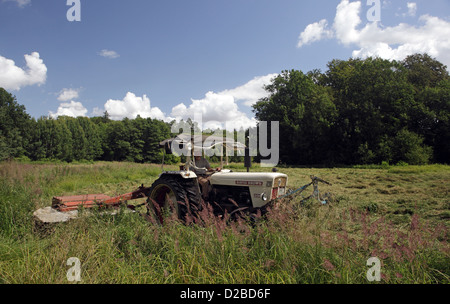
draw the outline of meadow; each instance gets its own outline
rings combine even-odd
[[[81,283],[124,284],[163,284],[184,283],[223,284],[291,284],[304,283],[323,284],[327,283],[360,284],[446,284],[450,283],[450,266],[448,238],[450,211],[450,167],[442,165],[412,166],[377,166],[334,168],[279,168],[280,172],[288,174],[290,188],[295,189],[310,182],[310,174],[331,182],[332,186],[321,184],[319,190],[332,193],[329,203],[324,205],[315,200],[301,201],[301,194],[275,202],[266,215],[252,222],[242,219],[229,222],[205,212],[201,215],[203,223],[187,225],[169,216],[163,225],[150,222],[137,213],[129,213],[122,209],[114,216],[106,216],[99,213],[49,227],[37,226],[32,215],[34,210],[51,205],[52,196],[95,193],[115,195],[132,191],[142,184],[150,186],[161,172],[161,165],[109,162],[71,163],[40,163],[11,161],[0,163],[0,284],[67,284],[68,258],[77,257],[81,263]],[[381,262],[381,281],[369,282],[366,275],[369,268],[366,261],[371,257],[378,257]],[[246,171],[242,164],[233,164],[228,167],[235,171]],[[254,164],[252,171],[266,171]],[[308,197],[312,191],[311,186],[303,194]],[[178,166],[164,166],[168,170],[175,170]]]

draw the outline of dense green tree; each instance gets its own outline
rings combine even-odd
[[[29,137],[27,135],[28,130],[29,132],[31,120],[29,115],[27,114],[24,106],[18,104],[16,98],[2,88],[0,88],[0,160],[17,157],[25,155]]]
[[[387,151],[379,153],[378,149],[385,139],[385,135],[392,137],[401,129],[407,126],[411,113],[411,109],[416,107],[413,86],[408,82],[406,70],[398,62],[379,59],[368,58],[364,60],[358,59],[351,59],[347,61],[334,60],[329,63],[325,84],[332,89],[338,114],[335,127],[330,138],[336,147],[336,152],[339,156],[341,162],[348,163],[370,163],[384,161],[383,156]]]
[[[426,87],[434,87],[438,85],[441,81],[450,78],[446,66],[440,62],[434,59],[427,54],[414,54],[406,57],[402,62],[403,66],[407,69],[408,77],[409,82],[415,86],[419,90]]]
[[[143,121],[143,129],[142,127],[144,144],[143,149],[143,160],[146,162],[152,162],[157,163],[161,162],[162,158],[161,152],[161,148],[158,144],[163,140],[171,137],[170,131],[170,127],[165,123],[161,121],[148,118]],[[170,158],[169,155],[166,160]]]
[[[334,60],[328,64],[328,70],[324,73],[318,70],[309,71],[305,76],[301,71],[284,71],[265,87],[270,96],[261,100],[253,107],[257,120],[280,121],[280,153],[281,161],[290,164],[336,163],[353,164],[407,161],[414,163],[423,163],[430,160],[430,153],[434,150],[434,160],[441,162],[449,162],[449,87],[448,74],[445,66],[426,55],[413,55],[401,62],[385,60],[378,58]],[[419,160],[418,153],[423,155]]]
[[[71,147],[71,152],[66,154],[66,160],[70,161],[71,160],[85,160],[87,155],[88,146],[88,142],[86,138],[85,133],[83,129],[79,123],[79,120],[72,117],[62,116],[58,117],[57,121],[62,124],[69,130],[71,135],[71,139],[69,142],[69,147]],[[64,132],[68,132],[65,129]]]
[[[393,163],[404,162],[414,165],[418,165],[427,164],[431,158],[433,152],[431,147],[423,145],[423,138],[416,134],[407,130],[408,129],[401,129],[393,139],[392,145],[393,157]]]
[[[141,118],[139,115],[133,120],[126,118],[122,121],[124,123],[128,133],[128,140],[130,144],[130,148],[127,157],[127,161],[138,162],[143,162],[143,150],[145,142],[143,136],[143,131],[145,123],[145,119]]]
[[[437,162],[450,162],[450,156],[450,79],[447,67],[435,59],[426,54],[415,54],[408,57],[402,62],[406,69],[410,83],[414,85],[416,94],[415,98],[417,102],[411,109],[411,115],[408,126],[409,130],[413,131],[424,139],[424,144],[434,147],[434,156],[433,160]]]
[[[424,144],[434,147],[434,162],[446,163],[450,162],[450,79],[444,79],[435,87],[428,87],[419,92],[416,98],[418,99],[421,111],[417,111],[417,115],[410,121],[410,129],[412,130],[424,138]]]
[[[102,146],[102,137],[100,133],[100,127],[93,123],[92,119],[85,117],[77,117],[77,121],[83,130],[86,140],[86,144],[85,159],[88,160],[95,160],[100,159],[103,153]]]
[[[37,119],[31,118],[30,123],[30,127],[29,134],[30,140],[27,146],[27,149],[26,156],[32,160],[37,160],[45,158],[44,145],[41,138],[40,133],[40,129],[36,120]]]
[[[328,156],[331,156],[326,149],[322,149],[327,146],[327,135],[329,130],[333,125],[335,117],[335,109],[329,89],[316,85],[313,79],[300,71],[294,70],[284,71],[265,87],[270,96],[261,99],[253,106],[256,118],[260,121],[278,121],[280,132],[280,144],[279,148],[281,161],[288,164],[313,164],[321,161]]]
[[[58,147],[59,154],[56,155],[56,158],[67,162],[70,162],[76,159],[75,157],[79,150],[75,148],[74,141],[74,136],[77,140],[79,138],[74,135],[68,125],[64,119],[58,119],[56,120],[52,120],[55,124],[55,130],[57,139],[56,143]],[[79,128],[74,128],[74,132],[79,131]],[[79,144],[77,141],[75,144]]]
[[[105,134],[104,157],[105,160],[114,161],[125,161],[130,153],[131,146],[129,140],[128,131],[125,124],[121,121],[112,121],[106,124]]]
[[[72,142],[72,134],[63,120],[59,120],[46,117],[41,117],[36,121],[33,133],[33,142],[30,146],[31,148],[29,153],[29,157],[34,160],[43,159],[47,159],[67,161],[73,161]]]

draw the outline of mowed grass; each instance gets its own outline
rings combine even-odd
[[[124,163],[63,164],[3,162],[0,166],[0,283],[69,283],[67,273],[71,266],[66,264],[69,257],[77,257],[81,263],[81,283],[141,283],[145,284],[162,283],[257,283],[271,284],[324,283],[375,284],[367,280],[367,259],[377,256],[381,262],[381,283],[438,283],[449,284],[450,278],[448,235],[450,208],[449,192],[450,167],[441,165],[374,168],[279,168],[280,172],[288,174],[290,188],[295,189],[310,182],[310,174],[330,182],[332,186],[320,184],[321,193],[332,192],[332,197],[326,206],[315,200],[300,202],[303,196],[312,194],[312,186],[299,195],[276,202],[265,217],[250,221],[243,219],[232,221],[215,217],[206,209],[200,214],[198,223],[185,225],[169,215],[163,226],[147,221],[137,213],[121,211],[115,216],[98,214],[44,228],[35,225],[32,215],[34,210],[51,205],[51,196],[96,193],[115,195],[132,191],[142,184],[150,186],[162,170],[160,165]],[[242,164],[231,164],[233,171],[246,171]],[[255,165],[251,171],[267,171]],[[176,170],[177,166],[164,166],[169,170]]]

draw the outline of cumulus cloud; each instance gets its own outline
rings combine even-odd
[[[245,84],[232,89],[224,90],[220,92],[208,91],[202,99],[191,99],[189,104],[181,103],[172,108],[170,115],[167,115],[157,107],[152,107],[149,99],[145,94],[141,97],[137,96],[133,92],[128,92],[122,100],[109,99],[104,105],[104,109],[96,108],[93,111],[93,115],[102,115],[106,110],[112,120],[120,120],[126,117],[132,119],[139,115],[143,118],[159,119],[167,122],[185,120],[189,119],[199,122],[200,119],[202,129],[213,129],[222,128],[235,129],[246,128],[256,126],[256,121],[254,117],[249,117],[239,109],[238,102],[242,102],[245,106],[250,106],[256,102],[260,98],[267,96],[267,93],[263,87],[271,82],[271,80],[279,74],[267,74],[269,75],[255,77]]]
[[[350,2],[347,0],[343,0],[337,7],[336,14],[333,26],[336,38],[342,43],[345,44],[357,43],[360,38],[360,32],[356,28],[361,22],[359,15],[361,7],[361,2]]]
[[[265,91],[264,86],[270,84],[272,79],[279,75],[275,73],[276,74],[270,74],[263,76],[258,76],[254,78],[245,84],[237,87],[233,89],[225,90],[219,93],[221,95],[228,95],[233,97],[237,101],[243,101],[246,106],[251,106],[257,102],[260,99],[267,96],[267,92]]]
[[[104,49],[98,53],[100,56],[108,58],[113,59],[120,57],[120,56],[116,51]]]
[[[299,38],[298,47],[302,47],[303,45],[307,45],[325,38],[330,38],[333,36],[333,32],[331,30],[327,29],[328,24],[326,19],[322,19],[321,21],[310,24],[306,27],[304,31],[300,34]]]
[[[190,118],[195,121],[199,122],[201,120],[203,129],[208,129],[225,128],[225,127],[238,129],[242,127],[245,128],[255,126],[256,122],[254,118],[248,118],[247,115],[239,110],[237,105],[233,96],[225,94],[215,93],[211,91],[206,93],[204,98],[200,99],[191,99],[191,104],[188,106],[182,103],[174,107],[173,108],[171,114],[177,121],[181,119],[186,120]]]
[[[138,114],[143,118],[149,118],[162,120],[167,121],[168,119],[162,111],[157,107],[151,107],[150,103],[150,99],[145,95],[141,97],[137,96],[132,92],[128,92],[124,98],[125,99],[119,100],[109,99],[104,106],[104,110],[107,111],[111,119],[116,120],[120,120],[126,117],[132,119],[136,118]],[[97,108],[95,111],[100,112],[101,110]]]
[[[60,101],[64,101],[59,106],[56,112],[49,111],[49,116],[53,118],[57,118],[59,116],[63,116],[78,117],[80,116],[85,117],[88,111],[81,102],[73,100],[79,98],[79,93],[80,89],[70,89],[64,88],[57,94],[59,94],[57,98]],[[66,102],[69,101],[71,102]]]
[[[25,86],[36,85],[40,85],[46,83],[47,73],[47,68],[40,56],[38,52],[34,52],[29,55],[28,54],[24,55],[26,64],[26,68],[21,68],[17,66],[13,60],[0,56],[0,86],[7,90],[18,90]]]
[[[67,101],[71,100],[76,99],[79,97],[79,90],[74,89],[70,89],[64,88],[59,94],[59,95],[57,99],[60,101]]]
[[[191,99],[191,103],[187,107],[183,102],[172,108],[171,115],[178,121],[182,119],[186,120],[189,118],[198,122],[201,120],[203,129],[215,129],[219,128],[236,129],[254,127],[257,122],[254,117],[249,117],[239,109],[238,102],[242,102],[246,106],[250,106],[254,104],[261,98],[265,97],[268,93],[264,90],[264,86],[270,84],[272,79],[279,74],[269,74],[255,77],[245,84],[232,89],[225,90],[216,93],[211,91],[207,92],[203,98],[199,99]]]
[[[356,46],[351,56],[364,58],[369,56],[378,57],[391,60],[402,60],[407,56],[416,53],[427,53],[431,56],[436,58],[448,66],[450,65],[450,26],[450,22],[441,19],[430,15],[422,15],[419,19],[419,26],[410,25],[405,23],[401,23],[395,26],[382,27],[379,22],[367,22],[364,26],[360,17],[361,9],[361,1],[350,2],[349,0],[343,0],[337,5],[336,14],[332,27],[328,28],[325,22],[321,21],[322,25],[311,26],[317,28],[316,33],[324,32],[328,35],[322,34],[308,35],[308,32],[314,32],[307,26],[300,36],[299,47],[305,46],[307,39],[302,41],[301,37],[314,37],[308,41],[317,41],[332,36],[340,43],[347,46]],[[415,3],[408,3],[408,11],[410,15],[416,14],[417,6]]]
[[[59,116],[68,116],[73,117],[86,116],[86,115],[88,111],[83,105],[81,102],[71,101],[69,102],[71,103],[61,103],[58,108],[56,113],[49,111],[49,116],[53,118],[57,118]]]

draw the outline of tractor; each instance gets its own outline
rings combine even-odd
[[[260,211],[263,215],[270,202],[286,194],[288,176],[282,173],[272,172],[237,172],[222,169],[208,172],[207,168],[197,167],[193,153],[196,149],[202,151],[214,149],[218,149],[221,156],[221,168],[223,168],[223,149],[237,151],[241,154],[245,151],[245,163],[248,170],[251,166],[248,148],[243,144],[218,137],[202,135],[185,135],[181,134],[174,138],[159,143],[164,149],[164,153],[172,153],[175,146],[187,152],[185,165],[180,166],[180,171],[164,171],[149,189],[148,196],[149,203],[153,203],[155,210],[159,215],[161,209],[166,209],[173,203],[178,216],[182,220],[189,212],[202,210],[202,187],[197,180],[199,176],[207,177],[210,183],[208,197],[203,199],[209,204],[215,215],[222,215],[226,213],[231,216],[237,212],[242,213],[254,214]]]

